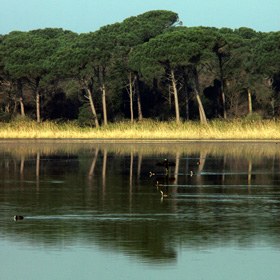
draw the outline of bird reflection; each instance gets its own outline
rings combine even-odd
[[[162,198],[167,198],[168,196],[168,194],[164,192],[162,191],[164,190],[160,190],[161,198],[164,199]]]

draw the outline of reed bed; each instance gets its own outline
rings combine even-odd
[[[157,140],[163,140],[167,139],[174,140],[280,140],[280,121],[276,120],[260,120],[256,121],[240,120],[225,121],[221,120],[210,121],[207,125],[203,125],[197,122],[183,122],[179,124],[172,122],[165,122],[151,121],[147,120],[133,123],[127,122],[122,122],[114,123],[98,128],[82,127],[74,122],[57,123],[48,121],[40,123],[32,121],[18,120],[8,123],[0,123],[0,138],[5,139],[97,139],[102,139],[131,140],[135,139],[144,140],[152,139]]]

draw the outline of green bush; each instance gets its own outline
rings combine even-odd
[[[9,122],[11,119],[11,114],[5,112],[1,110],[0,111],[0,122]]]
[[[94,127],[95,125],[94,119],[90,108],[88,104],[85,104],[79,108],[78,120],[78,124],[83,127],[87,126]]]

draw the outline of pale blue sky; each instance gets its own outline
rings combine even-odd
[[[244,26],[252,28],[258,31],[280,31],[280,4],[279,0],[174,0],[0,0],[0,34],[6,34],[12,31],[17,30],[25,31],[48,27],[59,27],[80,33],[85,32],[94,31],[104,25],[110,24],[121,21],[130,16],[134,16],[150,10],[160,9],[171,10],[178,13],[180,18],[185,26],[207,26],[236,28]]]

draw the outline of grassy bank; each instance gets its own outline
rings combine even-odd
[[[191,140],[198,139],[205,139],[213,140],[226,139],[255,140],[276,140],[280,139],[280,121],[263,120],[261,121],[236,120],[232,121],[213,121],[206,125],[201,125],[197,122],[186,122],[179,124],[172,122],[163,122],[149,121],[137,122],[133,124],[129,122],[122,122],[111,124],[105,127],[98,128],[81,127],[72,122],[63,123],[45,122],[38,124],[33,121],[26,121],[18,120],[10,123],[0,123],[0,138],[8,139],[15,138],[31,138],[35,139],[46,138],[55,138],[59,139],[63,138],[100,139],[187,139]]]

